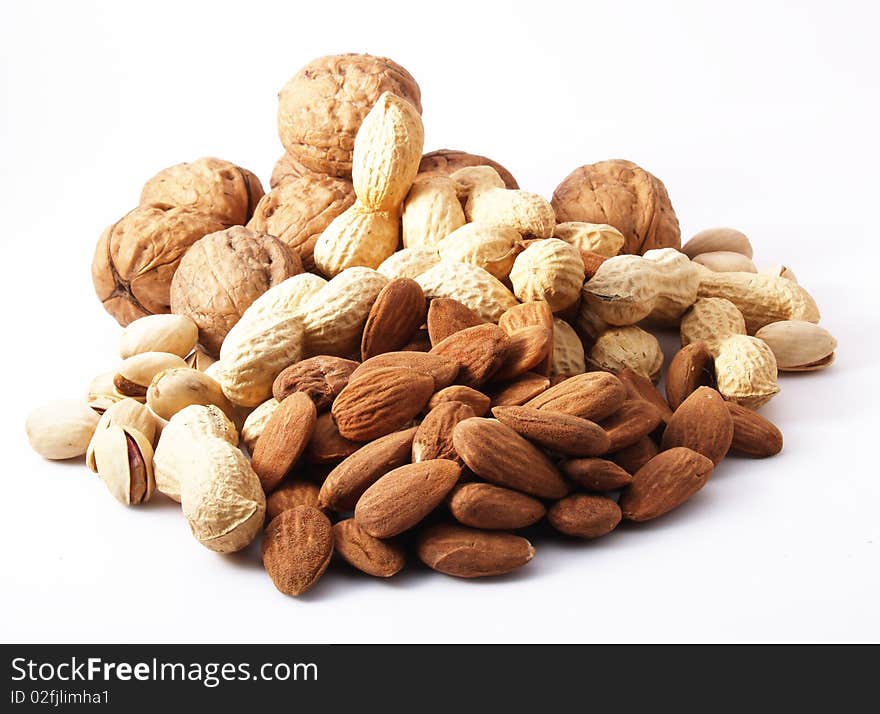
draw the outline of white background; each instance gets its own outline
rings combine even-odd
[[[4,2],[0,33],[3,72],[2,151],[2,416],[6,445],[0,476],[0,540],[2,544],[0,636],[8,641],[287,641],[291,642],[430,641],[875,641],[880,639],[880,477],[876,464],[878,379],[878,98],[877,11],[868,3],[515,3],[176,2]],[[257,549],[225,558],[196,544],[175,506],[160,498],[142,508],[124,510],[82,465],[44,462],[29,450],[23,428],[24,413],[45,400],[80,395],[93,375],[114,367],[118,328],[93,295],[88,266],[100,230],[135,205],[142,182],[166,165],[212,154],[256,170],[266,183],[281,146],[275,132],[276,93],[290,75],[313,57],[347,50],[389,55],[410,69],[422,87],[428,148],[455,147],[492,156],[509,167],[523,186],[546,195],[578,165],[612,157],[631,158],[665,180],[686,237],[709,225],[732,224],[751,235],[759,264],[787,262],[813,293],[840,345],[836,364],[824,373],[782,377],[782,393],[764,410],[785,432],[785,452],[771,461],[726,460],[703,492],[673,515],[587,544],[538,541],[537,559],[511,578],[466,583],[418,569],[385,583],[335,567],[309,595],[295,600],[278,594],[261,568]]]

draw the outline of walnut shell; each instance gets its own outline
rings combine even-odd
[[[275,163],[270,179],[270,188],[274,189],[290,179],[295,179],[313,173],[289,154],[286,151]]]
[[[296,162],[314,172],[333,176],[350,178],[352,169],[352,154],[355,136],[364,118],[383,92],[388,91],[408,101],[421,113],[420,90],[414,78],[402,67],[389,59],[363,54],[329,55],[312,61],[291,78],[279,93],[278,129],[282,144]]]
[[[558,223],[573,221],[608,224],[618,229],[626,237],[622,253],[641,254],[651,249],[671,247],[678,249],[680,245],[680,228],[665,187],[659,179],[630,161],[620,160],[609,160],[577,168],[555,190],[552,200]]]
[[[303,270],[299,258],[274,236],[254,232],[242,226],[234,226],[228,229],[207,235],[195,243],[182,259],[171,284],[171,301],[172,313],[189,316],[199,327],[199,342],[208,354],[217,357],[227,333],[251,304],[268,289]]]
[[[514,177],[504,166],[489,158],[456,150],[442,149],[424,154],[419,167],[419,175],[437,175],[448,176],[461,168],[477,166],[489,166],[496,170],[503,180],[507,189],[518,189],[519,185]]]
[[[311,272],[317,271],[314,261],[314,249],[318,238],[328,225],[354,203],[355,195],[350,181],[312,173],[296,178],[291,178],[269,192],[260,200],[248,225],[250,229],[275,236],[298,254],[305,269]]]
[[[181,163],[162,170],[147,182],[141,191],[140,206],[154,205],[188,207],[219,216],[229,225],[242,225],[247,222],[264,192],[259,179],[251,172],[227,161],[207,156],[190,163]]]
[[[228,227],[221,217],[185,207],[150,206],[136,208],[104,231],[97,244],[92,266],[92,275],[96,293],[107,311],[123,326],[143,316],[171,312],[170,289],[173,276],[184,253],[197,241],[205,235]]]

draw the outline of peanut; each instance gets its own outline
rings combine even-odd
[[[404,248],[420,248],[433,246],[465,224],[465,215],[457,194],[457,185],[455,181],[445,176],[429,176],[420,178],[414,182],[404,203],[402,218],[402,237]]]
[[[440,256],[432,246],[428,248],[405,248],[396,252],[380,264],[376,270],[390,280],[404,277],[413,279],[436,265],[440,260]]]
[[[563,310],[575,303],[579,297],[585,275],[583,262],[577,249],[560,239],[551,238],[533,243],[515,258],[510,274],[514,294],[522,301],[547,301],[554,312]]]
[[[516,230],[508,226],[498,225],[486,225],[478,223],[467,223],[448,235],[436,245],[441,261],[469,263],[482,268],[495,277],[502,281],[507,279],[521,246],[521,236]]]
[[[612,226],[605,224],[596,224],[572,221],[557,224],[553,233],[553,237],[563,240],[583,252],[594,252],[606,258],[610,258],[619,254],[625,242],[625,238],[621,232]]]
[[[496,322],[505,311],[517,303],[516,297],[496,278],[478,266],[466,263],[453,263],[443,261],[415,278],[422,288],[427,299],[451,298],[465,305],[478,314],[485,321]]]
[[[664,359],[664,355],[657,339],[650,333],[634,325],[620,327],[612,327],[600,335],[591,349],[588,361],[596,368],[612,372],[617,372],[628,369],[656,382],[659,378]]]
[[[714,355],[717,389],[725,399],[753,409],[762,406],[780,391],[777,381],[777,366],[775,357],[767,344],[760,339],[744,335],[732,335],[720,342]]]

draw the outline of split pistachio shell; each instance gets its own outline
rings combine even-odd
[[[114,425],[95,434],[94,456],[98,473],[107,487],[116,499],[124,505],[135,505],[148,501],[155,490],[155,482],[153,472],[153,449],[149,440],[137,430]]]
[[[797,283],[797,278],[794,272],[787,266],[783,264],[778,264],[762,268],[759,272],[762,274],[785,278],[793,282]]]
[[[186,358],[187,366],[205,373],[217,360],[199,348],[195,348]]]
[[[99,433],[113,426],[118,426],[130,431],[137,431],[148,439],[152,444],[156,444],[157,428],[156,418],[145,405],[131,398],[123,398],[104,412],[97,424],[95,435],[89,444],[86,453],[86,465],[93,471],[97,472],[97,468],[94,453],[97,437]]]
[[[563,240],[572,245],[580,251],[589,251],[594,252],[606,258],[614,257],[619,254],[625,242],[625,238],[621,232],[612,226],[605,224],[598,224],[582,222],[566,222],[557,224],[554,230],[553,237]]]
[[[703,230],[694,235],[682,248],[682,252],[691,258],[704,253],[719,251],[730,251],[739,253],[749,258],[753,258],[753,249],[747,236],[738,230],[724,227],[717,227]]]
[[[809,371],[824,368],[833,362],[837,342],[830,332],[813,323],[799,320],[787,320],[769,324],[757,331],[755,336],[767,343],[775,356],[779,369],[783,371]]]
[[[87,402],[90,407],[99,413],[102,413],[115,403],[126,397],[119,392],[114,383],[115,372],[107,372],[95,377],[89,385],[87,397]]]
[[[277,399],[273,398],[264,402],[251,412],[245,420],[241,433],[242,440],[245,444],[250,452],[253,452],[254,447],[266,424],[280,404]]]
[[[86,403],[79,400],[68,400],[49,403],[31,412],[26,419],[26,432],[30,443],[35,452],[46,459],[59,460],[79,457],[85,453],[99,421],[99,414]]]
[[[693,261],[702,265],[716,272],[747,272],[756,273],[757,269],[755,265],[749,257],[733,251],[712,251],[714,252],[702,253],[694,257]]]
[[[131,322],[123,331],[120,342],[120,355],[123,359],[146,352],[160,352],[169,353],[185,358],[194,348],[198,339],[198,326],[188,317],[183,315],[167,314],[157,314],[143,317]]]
[[[234,408],[224,394],[218,382],[211,377],[197,370],[188,367],[165,370],[155,376],[147,392],[147,404],[154,414],[167,421],[184,407],[196,404],[205,405],[212,404],[218,407],[231,419],[234,414]]]
[[[176,501],[180,502],[180,482],[186,475],[190,465],[184,455],[188,454],[186,446],[196,440],[209,439],[220,439],[234,446],[238,445],[238,434],[234,425],[219,408],[213,405],[191,405],[176,413],[169,421],[162,433],[162,437],[156,449],[153,463],[156,486],[160,492]]]
[[[114,378],[114,383],[117,389],[124,395],[141,399],[145,399],[147,390],[154,376],[163,370],[178,367],[187,367],[186,363],[181,356],[164,352],[144,352],[125,359],[118,369]]]

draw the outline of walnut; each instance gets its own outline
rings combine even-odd
[[[283,183],[291,179],[295,179],[309,174],[314,173],[301,164],[286,151],[277,161],[274,166],[270,180],[270,188],[274,189]]]
[[[354,191],[351,182],[342,179],[311,173],[298,178],[291,178],[266,194],[257,206],[248,227],[255,231],[268,233],[277,237],[298,254],[306,270],[317,273],[314,261],[314,248],[318,238],[330,222],[352,205],[355,199]]]
[[[220,217],[185,207],[150,206],[136,208],[104,231],[97,244],[92,266],[92,275],[95,289],[105,308],[123,326],[145,315],[170,312],[170,287],[173,275],[181,259],[190,246],[205,235],[229,227]]]
[[[209,234],[195,243],[182,259],[171,283],[171,306],[173,313],[189,316],[199,326],[199,342],[207,353],[216,357],[227,333],[256,298],[268,289],[303,270],[299,257],[273,236],[254,232],[242,226],[234,226],[225,230]]]
[[[182,163],[162,170],[147,182],[142,189],[140,205],[186,206],[220,216],[228,225],[242,225],[246,223],[264,192],[260,181],[253,173],[224,160],[209,157],[199,159],[191,163]]]
[[[355,136],[364,118],[383,92],[388,91],[408,101],[421,113],[420,90],[414,78],[402,67],[389,59],[362,54],[329,55],[312,61],[291,78],[279,93],[278,128],[282,144],[295,161],[317,173],[346,178],[351,178],[353,148]]]
[[[558,223],[574,221],[608,224],[618,229],[625,237],[622,253],[641,254],[651,249],[670,247],[678,249],[680,245],[680,228],[665,187],[660,180],[634,163],[623,160],[610,160],[580,167],[570,174],[555,190],[552,201]]]
[[[419,168],[419,174],[423,176],[437,174],[446,176],[462,168],[476,166],[491,166],[500,175],[508,189],[518,189],[519,185],[511,173],[499,163],[489,158],[456,150],[442,149],[423,155]]]

